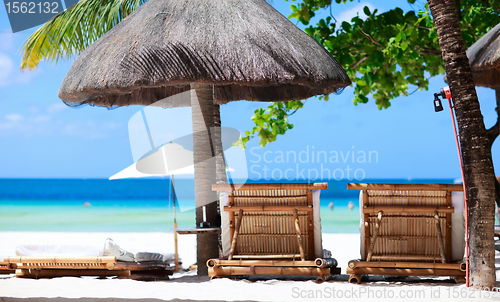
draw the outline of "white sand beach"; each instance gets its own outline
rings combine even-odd
[[[16,278],[8,275],[0,275],[0,300],[5,301],[14,301],[20,298],[28,298],[33,301],[47,301],[47,299],[59,301],[107,301],[147,299],[151,301],[319,301],[326,300],[345,301],[354,299],[359,301],[372,300],[384,301],[397,299],[416,301],[477,301],[500,300],[500,294],[469,289],[462,285],[456,285],[448,277],[432,278],[411,278],[402,282],[386,282],[380,277],[373,277],[361,285],[347,283],[347,275],[341,275],[321,284],[317,284],[311,280],[293,281],[274,280],[270,279],[253,281],[243,280],[217,279],[210,281],[208,277],[197,277],[195,272],[175,273],[170,281],[150,282],[107,278],[103,280],[91,277],[76,278],[70,277],[37,280]],[[15,249],[18,242],[35,241],[53,242],[64,240],[71,242],[86,242],[90,244],[104,244],[105,239],[110,237],[123,248],[133,252],[145,251],[166,253],[173,253],[173,233],[56,233],[34,232],[2,232],[0,236],[0,256],[15,255]],[[359,258],[359,234],[323,234],[323,247],[332,251],[333,257],[337,259],[344,274],[348,260]],[[179,251],[185,268],[196,261],[196,239],[194,235],[181,235],[179,239]]]

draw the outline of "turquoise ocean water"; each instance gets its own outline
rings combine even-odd
[[[130,179],[122,180],[90,179],[0,179],[0,232],[7,231],[85,232],[169,232],[173,222],[172,202],[169,198],[170,194],[170,180],[166,179]],[[357,233],[359,224],[358,191],[347,191],[347,183],[352,181],[336,181],[328,181],[329,189],[321,192],[321,213],[323,233]],[[176,191],[182,192],[183,209],[194,202],[193,180],[176,179]],[[383,183],[453,183],[452,179],[424,180],[378,179],[380,180],[366,180],[362,182]],[[179,211],[178,207],[177,214],[178,227],[195,227],[195,217],[194,210]],[[356,206],[351,210],[347,209],[350,200]],[[332,211],[328,206],[332,201],[335,204]]]

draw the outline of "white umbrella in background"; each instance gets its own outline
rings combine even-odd
[[[110,177],[110,180],[130,178],[136,178],[158,176],[170,176],[172,193],[169,197],[169,202],[171,196],[173,203],[173,228],[177,229],[176,215],[176,211],[174,183],[174,175],[181,175],[194,174],[194,167],[193,152],[185,149],[179,144],[170,142],[152,150],[146,154],[135,163]],[[174,230],[175,254],[175,271],[179,270],[178,255],[178,245],[177,232]],[[227,167],[226,171],[235,171]]]
[[[137,162],[117,173],[109,178],[110,180],[128,178],[135,178],[157,176],[163,176],[185,174],[193,174],[194,172],[193,152],[185,149],[181,145],[171,142],[153,149],[140,158]]]
[[[174,182],[174,175],[190,174],[194,174],[193,152],[185,149],[181,145],[170,142],[152,150],[144,155],[140,160],[109,178],[111,180],[117,179],[146,177],[157,176],[170,176],[172,193],[168,198],[172,197],[173,205],[173,225],[174,229],[177,228],[175,199]],[[175,257],[174,255],[175,266],[174,270],[179,271],[178,250],[178,243],[177,232],[174,230]]]

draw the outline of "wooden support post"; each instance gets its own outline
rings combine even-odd
[[[315,247],[314,236],[315,238],[314,229],[314,215],[312,211],[308,212],[307,226],[308,234],[306,235],[307,237],[307,242],[308,244],[306,253],[305,253],[308,260],[312,260],[316,258],[315,251]],[[307,191],[307,203],[309,208],[313,210],[313,202],[312,191],[310,187]],[[318,255],[316,256],[322,257],[322,255]]]
[[[442,263],[446,263],[446,258],[444,250],[444,245],[442,233],[440,223],[440,218],[438,213],[437,210],[434,214],[436,231],[437,233],[437,237],[439,249],[440,254]]]
[[[296,231],[297,235],[297,240],[301,257],[301,260],[304,261],[305,259],[303,244],[301,233],[300,226],[299,222],[297,209],[294,209],[293,212],[293,217]]]
[[[235,218],[234,212],[230,210],[229,215],[229,219],[230,235],[229,239],[230,238],[232,239],[234,236]],[[234,198],[233,191],[228,191],[229,196],[228,197],[228,204],[230,207],[234,205]]]
[[[369,219],[369,215],[368,213],[364,213],[364,239],[365,245],[364,243],[365,248],[364,255],[362,256],[366,257],[363,259],[366,259],[368,251],[367,251],[366,247],[369,247],[370,241],[370,232]],[[367,207],[369,203],[369,198],[367,190],[363,190],[363,205],[362,203],[363,208]]]
[[[367,256],[367,261],[371,261],[370,260],[372,256],[379,230],[383,214],[382,210],[378,212],[377,220],[375,226],[375,228],[372,235],[370,244]]]
[[[228,260],[232,260],[234,253],[236,249],[237,238],[239,233],[239,227],[240,229],[243,214],[243,210],[241,208],[239,211],[238,218],[235,228],[234,235],[232,239],[231,249],[228,258]]]

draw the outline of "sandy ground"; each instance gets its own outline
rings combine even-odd
[[[379,301],[395,300],[412,301],[479,301],[500,300],[500,293],[470,290],[463,285],[456,285],[448,277],[434,278],[413,278],[400,282],[388,282],[380,277],[371,277],[361,285],[347,284],[347,275],[337,276],[322,284],[317,284],[310,280],[289,281],[272,279],[260,280],[239,280],[221,279],[211,280],[207,277],[197,277],[194,272],[175,273],[171,280],[158,282],[145,282],[110,278],[102,280],[91,277],[77,278],[69,277],[37,280],[16,278],[9,275],[0,275],[0,301],[16,301],[22,299],[36,301],[209,301],[349,301],[353,300],[360,301],[374,300]],[[41,233],[8,232],[0,234],[0,256],[14,255],[17,242],[35,241],[54,242],[60,240],[84,242],[91,244],[103,244],[106,238],[111,237],[124,248],[131,251],[146,251],[166,253],[173,252],[173,235],[168,233]],[[338,261],[343,273],[349,260],[359,258],[359,234],[323,234],[323,247],[332,251],[333,255]],[[180,255],[186,267],[195,262],[196,238],[192,235],[179,236]],[[499,280],[500,256],[497,251],[497,280]]]

